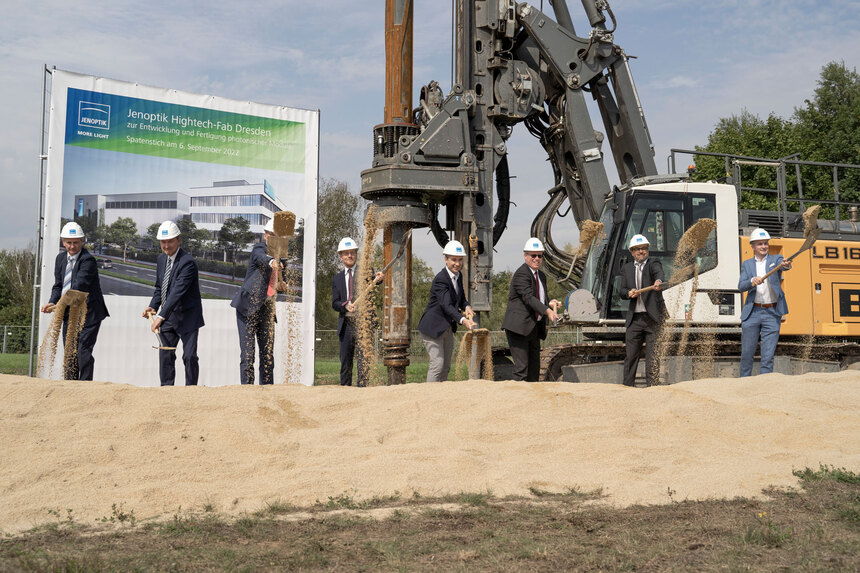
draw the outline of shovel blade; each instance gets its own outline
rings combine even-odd
[[[278,259],[287,257],[290,240],[289,238],[285,237],[270,236],[267,240],[267,254],[272,257]]]
[[[276,235],[280,237],[290,237],[294,235],[295,223],[295,214],[289,211],[279,211],[274,213],[274,218],[273,227]]]

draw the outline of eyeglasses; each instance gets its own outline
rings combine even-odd
[[[635,247],[630,250],[634,252],[639,251],[648,251],[650,247],[646,246],[638,246],[640,247]]]
[[[528,254],[526,255],[532,258],[543,258],[543,254]]]

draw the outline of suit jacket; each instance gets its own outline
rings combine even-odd
[[[337,329],[338,335],[342,335],[346,322],[346,315],[347,311],[345,303],[348,302],[346,282],[346,269],[335,274],[332,278],[332,308],[339,313]],[[357,269],[357,265],[352,266],[353,278],[353,283],[356,288],[359,283]],[[357,294],[353,292],[353,299]]]
[[[457,279],[457,288],[456,292],[446,267],[434,277],[431,285],[429,302],[419,322],[418,329],[424,335],[433,338],[438,338],[449,328],[455,332],[462,316],[460,310],[470,306],[465,296],[462,272]]]
[[[539,330],[540,338],[545,339],[547,335],[547,321],[545,315],[548,299],[546,277],[542,271],[538,271],[539,279],[543,287],[544,295],[543,300],[539,300],[535,292],[535,284],[533,271],[524,263],[515,272],[511,279],[508,303],[502,326],[502,328],[523,336],[529,335],[537,323]],[[544,317],[539,322],[535,319],[535,312]]]
[[[629,291],[636,288],[634,261],[630,261],[622,267],[620,290],[621,299],[626,299],[630,301],[625,323],[629,327],[635,310],[637,299],[630,299],[628,295]],[[657,322],[662,322],[668,315],[662,292],[653,290],[640,295],[648,315]],[[642,287],[650,286],[658,280],[665,281],[663,269],[661,261],[654,257],[649,257],[646,261],[642,271]]]
[[[169,288],[166,301],[161,301],[161,286],[168,256],[162,252],[157,259],[157,271],[154,295],[150,302],[149,307],[157,309],[158,315],[164,318],[165,323],[174,328],[179,334],[185,334],[204,326],[201,297],[199,286],[198,268],[192,256],[180,248],[177,252],[169,280]]]
[[[269,282],[271,278],[272,270],[270,266],[273,257],[268,256],[266,243],[262,242],[255,245],[252,249],[245,278],[241,288],[232,299],[231,304],[241,315],[247,317],[258,311],[266,301]]]
[[[87,292],[87,309],[85,325],[93,324],[100,321],[109,316],[101,289],[96,259],[83,247],[77,256],[72,276],[71,289]],[[58,254],[55,261],[55,280],[49,300],[50,303],[56,304],[61,297],[63,282],[66,270],[68,258],[67,254],[64,250]]]
[[[755,292],[756,288],[752,286],[751,279],[757,275],[756,270],[755,257],[743,261],[741,268],[738,290],[742,292],[750,291],[747,295],[742,309],[741,320],[746,320],[752,311],[755,300]],[[785,295],[781,287],[782,274],[781,270],[768,277],[768,283],[772,288],[776,296],[776,311],[781,316],[788,314],[788,310]],[[768,254],[766,258],[766,268],[768,272],[783,261],[783,255],[772,255]]]

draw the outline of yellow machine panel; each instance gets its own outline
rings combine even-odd
[[[811,249],[801,254],[792,261],[792,269],[783,273],[782,285],[789,310],[781,329],[781,335],[814,335],[838,337],[860,337],[860,241],[817,240]],[[770,240],[770,254],[781,254],[786,258],[797,252],[803,243],[803,239],[784,238]],[[748,237],[741,237],[741,259],[745,260],[753,256]]]

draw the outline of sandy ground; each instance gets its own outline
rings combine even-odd
[[[101,382],[61,382],[0,375],[0,531],[12,532],[55,520],[47,511],[71,509],[79,523],[110,516],[113,503],[143,519],[209,505],[231,514],[256,510],[275,500],[305,506],[344,494],[359,499],[398,494],[402,496],[491,491],[494,495],[527,494],[530,486],[557,492],[575,486],[587,491],[600,487],[615,505],[667,503],[672,500],[758,496],[766,486],[796,486],[791,470],[827,464],[860,471],[860,371],[790,377],[774,374],[745,379],[703,380],[647,389],[633,389],[607,384],[528,383],[475,381],[367,388],[293,386],[144,388]]]

